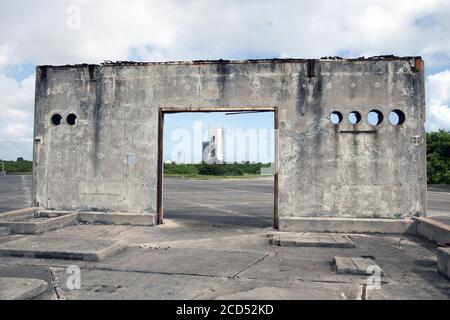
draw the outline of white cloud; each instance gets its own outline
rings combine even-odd
[[[428,76],[426,82],[427,112],[426,126],[428,130],[434,131],[440,129],[450,130],[450,70],[447,70]]]
[[[141,0],[126,1],[120,0],[45,0],[39,1],[17,0],[12,1],[0,1],[0,49],[0,134],[19,124],[31,125],[33,102],[33,76],[19,83],[11,75],[11,70],[25,63],[33,64],[97,63],[107,60],[161,60],[222,59],[269,57],[317,57],[335,55],[354,56],[384,54],[411,55],[423,55],[428,70],[438,71],[450,65],[450,0],[367,0],[317,1],[295,0],[276,1],[252,0],[245,1],[231,0],[210,1],[206,0],[173,1]],[[431,76],[428,80],[430,91],[426,93],[429,99],[427,128],[448,127],[448,97],[430,98],[436,94],[444,94],[437,88],[443,84]],[[75,10],[74,5],[79,7],[79,29]]]
[[[8,45],[0,45],[0,68],[7,65],[11,62],[12,51],[13,51],[11,47]]]
[[[196,0],[192,1],[159,1],[137,0],[130,2],[115,0],[100,0],[96,1],[78,0],[63,1],[47,0],[36,2],[16,0],[0,3],[0,28],[12,31],[0,33],[0,44],[14,51],[14,60],[34,61],[39,64],[55,64],[81,62],[100,62],[104,60],[129,59],[131,49],[144,59],[153,60],[225,58],[245,57],[250,54],[259,55],[302,57],[317,57],[345,52],[356,55],[393,53],[400,54],[424,55],[437,61],[436,55],[441,55],[441,59],[449,58],[450,42],[447,35],[450,31],[450,2],[442,0],[414,0],[392,1],[368,0],[318,1],[239,1],[235,0],[223,1]],[[73,21],[73,10],[67,13],[67,8],[74,4],[80,7],[80,29],[69,29],[66,22]]]
[[[0,158],[6,158],[13,159],[21,156],[31,160],[31,155],[33,131],[33,117],[34,95],[34,76],[29,77],[20,82],[0,74]]]
[[[30,131],[30,127],[23,123],[16,123],[14,124],[8,124],[2,131],[2,137],[0,137],[0,141],[3,142],[28,142],[28,144],[31,140],[31,137],[29,135]]]

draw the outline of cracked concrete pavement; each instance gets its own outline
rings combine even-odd
[[[85,225],[77,225],[50,232],[51,236],[69,239],[77,237],[96,239],[106,237],[125,241],[129,246],[127,250],[101,262],[87,262],[6,257],[0,257],[0,276],[31,277],[47,280],[51,286],[37,299],[259,299],[448,299],[450,295],[450,283],[436,272],[436,257],[434,245],[416,238],[399,236],[349,235],[356,245],[355,249],[347,248],[278,247],[269,244],[267,235],[273,231],[269,228],[233,227],[225,225],[214,227],[206,223],[191,225],[170,220],[166,225],[154,227],[140,227]],[[371,256],[387,275],[381,279],[381,289],[363,292],[367,282],[367,276],[339,275],[333,269],[331,263],[334,256],[362,257]],[[81,271],[81,290],[69,290],[66,284],[68,277],[67,268],[71,265],[77,265]]]
[[[235,181],[179,181],[170,178],[165,185],[165,224],[154,227],[79,224],[32,237],[54,237],[69,242],[73,239],[85,239],[88,246],[90,239],[108,239],[124,241],[128,246],[126,250],[101,262],[88,262],[8,257],[0,257],[0,276],[44,279],[49,285],[46,291],[34,299],[277,299],[450,299],[450,282],[436,272],[436,249],[434,244],[414,237],[405,236],[348,234],[356,248],[281,247],[270,245],[268,235],[274,232],[271,226],[272,198],[268,196],[265,180],[251,180],[239,183]],[[381,278],[379,290],[367,287],[368,276],[346,275],[336,274],[331,263],[334,256],[347,257],[370,257],[385,271],[385,276]],[[70,290],[66,283],[71,274],[66,272],[70,265],[77,265],[81,271],[81,289]],[[11,235],[0,237],[0,242],[6,242],[26,236]],[[201,202],[208,206],[197,206]]]

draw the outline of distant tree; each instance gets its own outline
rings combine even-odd
[[[17,162],[22,161],[24,161],[23,157],[18,157],[17,160]]]
[[[450,184],[450,132],[440,130],[435,132],[427,133],[427,168],[428,184]]]

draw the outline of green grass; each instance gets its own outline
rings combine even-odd
[[[227,175],[217,176],[211,175],[189,174],[171,174],[165,173],[164,176],[166,178],[177,178],[188,179],[205,180],[209,180],[230,179],[248,179],[266,177],[271,177],[272,175],[249,174],[239,175]]]
[[[24,158],[19,158],[15,161],[5,161],[0,159],[0,172],[2,169],[2,163],[4,163],[4,167],[7,174],[10,173],[31,173],[32,171],[32,161],[28,161],[23,159]]]
[[[204,178],[208,177],[240,177],[259,176],[262,168],[267,168],[271,166],[271,164],[255,163],[242,163],[212,164],[200,163],[202,164],[164,164],[164,174],[168,175],[186,177]]]

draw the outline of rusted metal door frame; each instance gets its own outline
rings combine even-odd
[[[240,112],[244,111],[267,112],[274,112],[274,127],[275,131],[274,138],[274,145],[275,149],[274,162],[275,171],[274,176],[274,222],[273,227],[278,230],[279,226],[279,222],[278,201],[279,197],[278,193],[279,189],[278,173],[279,161],[279,138],[278,134],[279,124],[278,107],[263,107],[213,107],[209,108],[199,107],[167,107],[158,109],[158,127],[157,170],[157,224],[163,224],[163,149],[164,143],[163,139],[164,129],[164,113],[171,113],[202,112]]]

